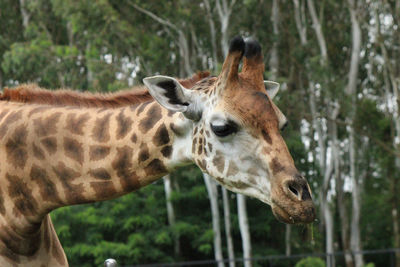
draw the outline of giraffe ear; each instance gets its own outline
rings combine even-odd
[[[194,100],[193,91],[187,89],[180,84],[176,79],[171,77],[158,75],[159,76],[155,76],[144,78],[143,81],[149,90],[150,93],[158,103],[167,109],[176,112],[181,112],[190,119],[196,120],[199,115],[201,116],[201,112],[197,111],[198,110],[198,106]]]
[[[268,96],[272,99],[275,97],[279,90],[280,86],[280,84],[272,81],[265,80],[264,83],[265,87],[267,91]]]

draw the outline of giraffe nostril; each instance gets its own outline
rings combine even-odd
[[[304,200],[311,200],[312,198],[307,185],[304,185],[303,187],[301,199]]]
[[[288,187],[291,192],[297,197],[299,198],[299,192],[291,185],[288,186]]]

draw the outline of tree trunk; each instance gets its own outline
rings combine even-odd
[[[358,68],[360,56],[361,42],[361,31],[357,16],[356,4],[355,4],[354,0],[348,0],[352,26],[352,48],[351,59],[348,82],[346,93],[350,96],[352,104],[352,110],[348,118],[348,123],[350,126],[348,127],[349,139],[349,153],[350,173],[350,177],[352,185],[352,208],[351,229],[350,242],[352,251],[354,255],[355,263],[355,267],[362,267],[364,264],[363,256],[360,252],[362,248],[360,236],[360,215],[361,209],[360,182],[357,178],[356,167],[356,150],[355,135],[353,125],[356,112],[356,90],[358,74]]]
[[[321,24],[317,16],[313,0],[307,0],[307,3],[310,13],[313,23],[313,27],[316,34],[319,45],[321,55],[323,63],[327,63],[327,49],[325,39],[322,30]]]
[[[22,18],[22,24],[25,30],[26,30],[29,24],[31,14],[30,16],[30,14],[27,9],[26,5],[28,1],[24,0],[19,0],[20,6],[20,10]]]
[[[249,228],[247,212],[246,203],[246,198],[245,196],[241,194],[237,194],[237,203],[238,209],[239,223],[242,240],[242,241],[244,264],[245,267],[251,267],[253,263],[249,260],[251,257],[251,242]]]
[[[301,45],[304,46],[306,45],[307,41],[306,32],[307,34],[307,29],[304,25],[306,24],[305,19],[305,15],[300,6],[299,1],[300,0],[293,0],[294,5],[295,9],[294,8],[295,14],[295,20],[297,29],[300,37]]]
[[[169,226],[173,229],[174,229],[175,225],[175,212],[173,204],[171,200],[172,191],[172,186],[171,179],[170,175],[166,175],[163,180],[164,182],[164,186],[166,198],[166,202],[168,219]],[[180,255],[180,242],[179,237],[174,231],[174,237],[173,235],[174,241],[174,252],[176,258]]]
[[[338,139],[337,126],[336,121],[337,114],[331,118],[332,120],[330,134],[332,142],[332,155],[334,159],[334,169],[336,185],[336,191],[337,197],[336,197],[339,214],[341,230],[340,232],[341,236],[343,249],[344,253],[345,262],[347,267],[354,267],[354,262],[351,253],[348,233],[349,231],[348,215],[345,202],[344,187],[343,189],[344,184],[341,176],[340,165],[340,155],[339,151],[340,147]]]
[[[228,194],[229,194],[227,190],[223,187],[221,187],[222,191],[223,198],[224,216],[225,228],[225,232],[226,236],[228,253],[229,263],[229,267],[235,267],[235,263],[234,258],[235,260],[233,241],[231,231],[230,212],[230,208]]]
[[[221,24],[221,45],[224,57],[226,57],[228,53],[229,47],[229,32],[228,30],[230,17],[232,10],[233,7],[236,1],[237,0],[231,0],[229,4],[227,1],[229,0],[216,0],[216,5],[220,22]]]
[[[269,65],[271,72],[271,79],[274,80],[277,78],[279,65],[278,45],[279,45],[278,39],[279,35],[279,16],[280,18],[279,9],[279,4],[278,0],[273,0],[272,11],[271,21],[273,26],[274,42],[271,51],[271,55],[269,63]]]
[[[212,216],[212,221],[214,237],[214,251],[215,259],[218,263],[218,267],[225,267],[223,260],[222,251],[221,238],[220,221],[220,217],[218,205],[218,196],[217,185],[215,181],[209,175],[204,173],[203,175],[207,190],[210,201]]]
[[[216,68],[218,63],[217,58],[217,50],[216,35],[215,24],[213,18],[211,7],[209,1],[210,0],[203,0],[204,5],[207,12],[207,19],[209,24],[210,30],[210,34],[212,49],[212,54],[213,64],[212,69],[214,69]]]

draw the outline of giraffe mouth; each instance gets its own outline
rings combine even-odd
[[[274,216],[280,221],[287,224],[303,224],[312,223],[315,219],[315,210],[314,206],[311,201],[306,201],[308,202],[300,206],[292,203],[289,205],[283,205],[274,201],[273,201],[271,206]]]

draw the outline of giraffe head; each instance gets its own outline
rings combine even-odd
[[[310,188],[306,180],[298,171],[283,139],[280,132],[287,122],[286,118],[272,101],[279,87],[276,83],[263,81],[264,66],[260,45],[255,41],[245,41],[240,37],[236,37],[231,42],[230,49],[219,76],[205,78],[190,89],[185,88],[173,78],[162,76],[149,77],[143,80],[152,95],[161,105],[170,110],[183,113],[181,122],[176,125],[178,136],[183,148],[179,153],[185,154],[200,167],[203,172],[207,173],[231,191],[251,196],[271,205],[274,215],[280,220],[286,223],[308,223],[313,221],[315,217],[315,211],[311,196]],[[239,74],[238,68],[243,57],[242,70]]]

